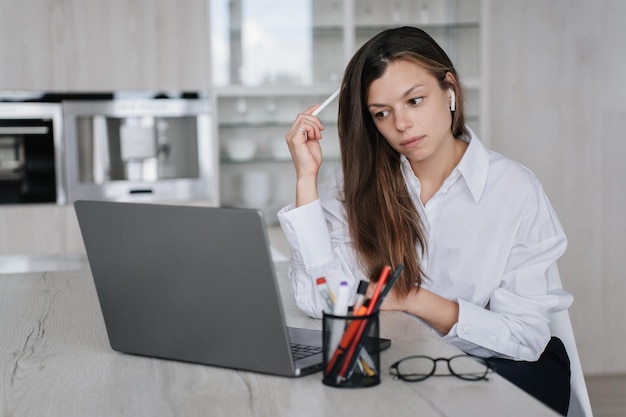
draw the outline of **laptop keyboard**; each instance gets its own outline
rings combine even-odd
[[[291,343],[291,350],[292,356],[294,360],[298,360],[306,357],[321,353],[322,351],[322,346],[314,346]]]

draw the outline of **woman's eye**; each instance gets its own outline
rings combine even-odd
[[[423,99],[423,97],[417,97],[415,98],[411,98],[408,102],[409,105],[414,106],[419,104]]]
[[[374,118],[382,119],[386,117],[389,113],[390,112],[386,110],[384,111],[380,111],[373,114]]]

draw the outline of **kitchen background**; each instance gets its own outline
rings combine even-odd
[[[162,92],[164,103],[182,98],[181,92],[192,92],[203,105],[201,115],[187,128],[193,163],[201,167],[177,176],[202,181],[194,193],[161,198],[194,204],[218,204],[263,207],[271,224],[274,211],[293,198],[293,171],[282,144],[284,133],[296,113],[328,96],[338,85],[344,65],[357,46],[384,27],[410,24],[427,28],[446,48],[459,68],[469,92],[470,123],[488,146],[528,166],[541,180],[569,236],[569,248],[559,264],[564,285],[576,298],[570,312],[584,369],[587,374],[626,373],[626,315],[624,265],[626,244],[625,133],[626,53],[622,40],[626,39],[626,2],[615,0],[470,0],[413,0],[381,2],[366,0],[289,0],[281,1],[223,0],[120,0],[98,1],[66,0],[0,0],[0,90],[6,92]],[[68,191],[65,202],[0,203],[0,254],[71,254],[83,251]],[[177,123],[163,114],[145,119],[138,115],[112,116],[128,118],[126,133],[154,141],[152,135]],[[321,114],[328,127],[324,143],[328,168],[339,158],[334,123],[336,103]],[[151,162],[136,171],[159,183],[153,164],[169,147],[131,149],[132,156],[152,151]],[[0,134],[0,171],[10,172],[9,154],[18,141],[14,135]],[[124,199],[144,199],[163,195],[123,189]],[[91,167],[87,177],[106,172]],[[93,110],[87,117],[102,115],[102,110]],[[105,116],[92,123],[101,127]],[[104,174],[104,183],[116,181]],[[63,167],[69,160],[56,160]]]

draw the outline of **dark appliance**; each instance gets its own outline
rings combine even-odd
[[[5,101],[0,97],[0,145],[0,204],[41,203],[51,202],[61,204],[65,204],[62,152],[62,112],[60,103],[41,103],[17,101],[13,102]]]

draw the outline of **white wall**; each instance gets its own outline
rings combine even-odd
[[[491,81],[489,101],[490,133],[489,142],[492,148],[523,163],[539,175],[569,237],[569,248],[559,264],[564,285],[576,298],[570,312],[585,373],[626,372],[626,356],[623,352],[626,341],[626,281],[624,277],[626,254],[626,187],[624,183],[626,176],[626,44],[626,2],[619,0],[574,1],[570,0],[490,0],[489,72]]]
[[[201,89],[209,87],[207,2],[203,0],[95,0],[0,0],[0,89],[106,91],[117,89],[137,90],[144,89]]]

